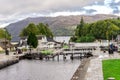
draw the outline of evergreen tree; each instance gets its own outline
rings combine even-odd
[[[35,34],[36,35],[40,34],[39,33],[39,30],[38,29],[34,23],[30,23],[26,28],[24,28],[20,34],[20,36],[27,36],[31,33]]]
[[[30,33],[27,40],[27,44],[31,47],[36,48],[38,45],[38,40],[34,33]]]
[[[75,35],[81,37],[82,35],[83,30],[82,32],[82,30],[85,24],[82,16],[79,26],[78,24],[76,30]]]

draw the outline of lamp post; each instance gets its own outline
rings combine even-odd
[[[7,45],[6,34],[6,28],[4,28],[5,30],[5,54],[8,55],[9,55],[9,53],[7,49]]]

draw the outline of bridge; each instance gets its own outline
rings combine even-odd
[[[35,52],[30,53],[32,54],[28,53],[25,53],[24,57],[28,59],[38,59],[43,60],[44,59],[48,60],[52,59],[54,62],[55,58],[56,57],[57,57],[57,61],[61,60],[59,58],[59,56],[63,56],[63,60],[66,60],[66,56],[70,55],[70,59],[73,60],[74,58],[78,58],[82,59],[83,58],[87,58],[93,56],[92,52],[97,49],[95,48],[97,47],[76,47],[71,49],[69,48],[70,49],[66,49],[60,48],[62,49],[57,49],[51,54],[47,55],[43,54],[40,52],[41,53]]]

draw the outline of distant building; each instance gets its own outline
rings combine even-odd
[[[3,51],[4,50],[0,45],[0,51]]]
[[[1,39],[0,40],[0,49],[1,51],[7,49],[11,50],[11,49],[13,46],[10,42],[9,40]]]
[[[120,42],[120,34],[119,36],[118,34],[116,39],[119,44]]]
[[[38,41],[38,47],[36,48],[41,49],[50,48],[54,48],[57,44],[58,47],[57,43],[59,42],[54,41],[53,38],[47,37],[43,35],[37,35]],[[18,48],[29,48],[29,46],[27,44],[27,37],[21,37],[20,42],[19,40]]]

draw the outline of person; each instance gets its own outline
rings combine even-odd
[[[9,51],[10,50],[6,49],[6,55],[9,55]]]
[[[109,54],[113,54],[114,50],[113,44],[110,44],[109,47]]]
[[[18,49],[19,48],[15,47],[15,54],[18,54]]]
[[[21,49],[18,49],[18,54],[21,54],[22,53]]]

